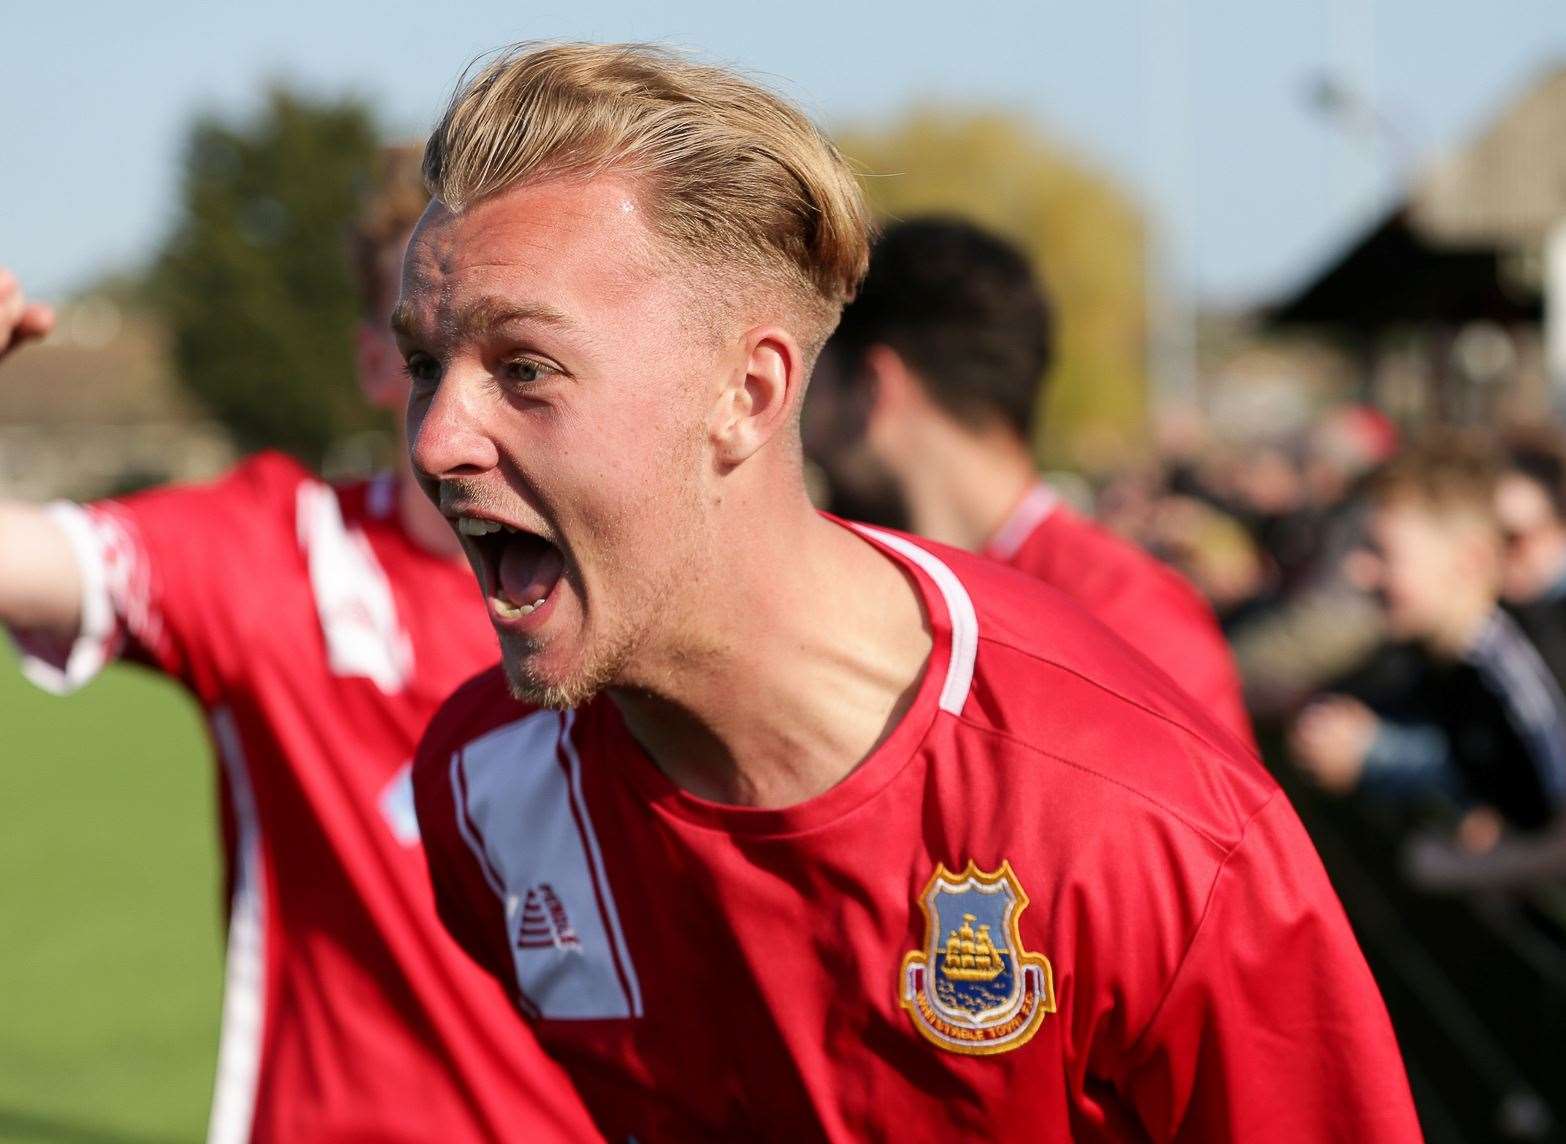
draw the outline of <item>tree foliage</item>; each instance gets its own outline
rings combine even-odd
[[[375,422],[356,392],[351,331],[359,315],[347,251],[347,232],[375,154],[377,135],[370,112],[356,100],[321,100],[277,87],[268,94],[259,113],[240,122],[207,115],[194,122],[186,142],[176,221],[156,268],[155,295],[172,332],[175,361],[182,384],[227,425],[243,448],[280,447],[314,463],[335,438]]]
[[[1144,345],[1144,236],[1140,215],[1128,196],[1111,181],[1062,149],[1025,119],[1009,113],[921,109],[881,128],[858,127],[837,134],[840,145],[861,171],[871,203],[883,222],[930,212],[960,214],[1013,239],[1031,254],[1054,303],[1057,320],[1057,354],[1035,439],[1038,454],[1048,462],[1097,468],[1117,461],[1143,436],[1146,400]]]

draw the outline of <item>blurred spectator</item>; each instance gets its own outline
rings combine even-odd
[[[1181,572],[1206,596],[1225,627],[1239,622],[1261,604],[1271,584],[1266,555],[1240,520],[1200,496],[1169,495],[1159,498],[1142,534],[1148,548]]]
[[[1526,604],[1543,600],[1566,600],[1566,460],[1554,435],[1539,431],[1523,436],[1514,436],[1508,441],[1505,464],[1496,489],[1497,518],[1507,548],[1501,589],[1509,603]]]
[[[1397,446],[1397,431],[1383,415],[1364,406],[1350,405],[1325,412],[1303,445],[1302,502],[1290,527],[1275,530],[1293,545],[1289,553],[1261,551],[1281,567],[1265,597],[1258,594],[1247,609],[1232,608],[1235,619],[1227,626],[1246,684],[1248,700],[1257,718],[1275,717],[1291,710],[1326,681],[1342,675],[1372,652],[1382,639],[1382,615],[1355,574],[1357,563],[1352,554],[1363,530],[1364,503],[1354,492],[1365,474],[1392,455]]]
[[[1539,654],[1510,616],[1498,606],[1502,574],[1502,539],[1495,512],[1496,470],[1488,453],[1456,438],[1433,441],[1397,457],[1370,483],[1369,553],[1363,557],[1364,572],[1384,612],[1389,636],[1416,648],[1419,672],[1411,693],[1422,719],[1396,719],[1343,695],[1329,696],[1309,706],[1294,724],[1289,741],[1296,759],[1325,789],[1338,792],[1363,791],[1406,800],[1443,792],[1469,810],[1460,831],[1470,850],[1489,849],[1503,826],[1529,831],[1548,825],[1566,798],[1566,699]]]
[[[816,370],[803,418],[806,447],[828,476],[836,510],[878,523],[902,524],[937,541],[988,554],[1062,590],[1166,671],[1245,744],[1254,744],[1236,670],[1207,602],[1172,570],[1073,510],[1035,471],[1031,443],[1042,378],[1050,365],[1054,337],[1050,307],[1020,249],[964,221],[932,218],[894,225],[876,246],[866,283],[845,313]]]
[[[1308,503],[1319,508],[1344,503],[1358,479],[1391,458],[1397,450],[1399,442],[1396,428],[1384,414],[1365,405],[1347,405],[1327,412],[1311,431],[1305,470]]]
[[[1519,623],[1544,658],[1558,684],[1566,688],[1566,455],[1557,433],[1543,429],[1511,435],[1507,441],[1503,469],[1496,488],[1496,512],[1504,546],[1501,595]]]

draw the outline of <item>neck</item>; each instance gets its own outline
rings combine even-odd
[[[665,629],[682,632],[680,640],[645,654],[611,694],[633,734],[674,784],[710,801],[762,807],[788,806],[820,794],[846,777],[894,728],[915,696],[932,643],[916,588],[898,566],[867,541],[816,514],[801,492],[791,507],[748,516],[765,524],[725,538],[721,568],[688,596],[697,602]]]
[[[1013,434],[1000,429],[977,433],[942,420],[930,424],[904,462],[893,466],[907,504],[912,532],[973,552],[984,549],[1037,478],[1031,454]]]

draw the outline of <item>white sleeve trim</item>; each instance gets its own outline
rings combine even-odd
[[[116,629],[116,618],[110,593],[102,543],[86,508],[71,502],[56,502],[47,506],[46,513],[64,532],[77,563],[82,585],[79,632],[63,655],[48,655],[41,640],[30,640],[25,632],[11,631],[11,636],[21,656],[20,672],[33,684],[53,694],[66,695],[87,684],[101,671],[109,657],[109,646]]]

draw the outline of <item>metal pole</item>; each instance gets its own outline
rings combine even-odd
[[[1156,407],[1190,406],[1198,399],[1196,308],[1193,293],[1193,240],[1195,214],[1189,167],[1191,118],[1189,108],[1187,0],[1144,0],[1143,84],[1150,165],[1149,223],[1146,247],[1146,301],[1148,328],[1148,368]]]
[[[1381,143],[1385,128],[1377,110],[1374,0],[1328,0],[1329,57],[1332,61],[1335,111],[1341,117],[1346,130],[1341,137],[1332,181],[1336,211],[1343,220],[1358,220],[1379,204],[1383,196]]]

